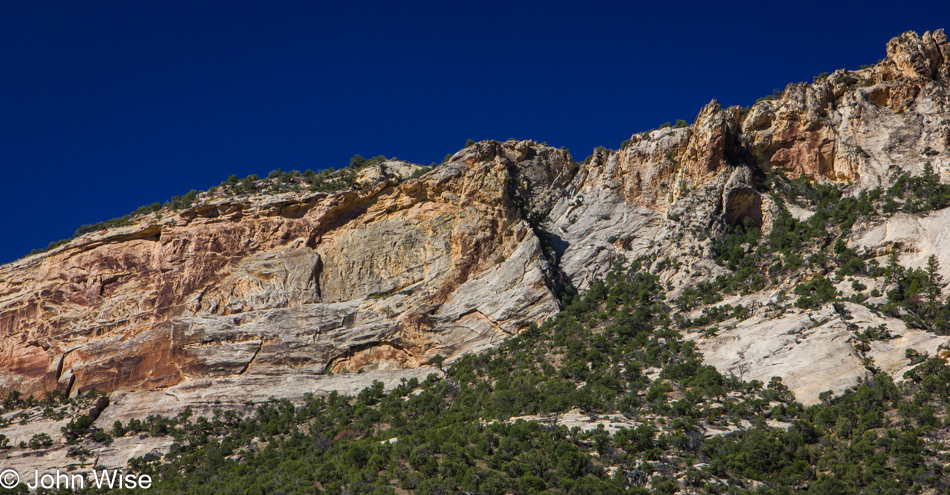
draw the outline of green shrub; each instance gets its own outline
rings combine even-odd
[[[30,440],[28,445],[30,449],[35,450],[52,447],[53,441],[51,437],[46,433],[40,433],[32,436]]]
[[[837,297],[837,291],[831,281],[823,276],[818,276],[808,282],[802,283],[795,287],[794,293],[800,296],[796,302],[797,307],[805,309],[816,309],[833,300]]]

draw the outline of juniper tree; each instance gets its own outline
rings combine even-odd
[[[939,273],[939,263],[935,255],[931,255],[928,260],[926,269],[927,279],[927,284],[926,293],[928,304],[928,309],[931,315],[935,314],[940,301],[941,296],[944,285],[942,281],[942,277]]]

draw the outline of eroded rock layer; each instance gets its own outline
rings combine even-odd
[[[3,341],[1,386],[31,393],[57,388],[72,392],[96,388],[104,391],[161,389],[186,381],[233,376],[315,375],[343,371],[417,368],[438,354],[448,358],[478,350],[556,312],[559,306],[548,287],[550,267],[533,230],[522,217],[509,168],[524,153],[538,151],[523,145],[519,150],[488,144],[502,155],[481,159],[464,156],[419,179],[402,182],[382,180],[359,192],[214,201],[160,220],[147,218],[132,226],[83,237],[49,253],[0,267],[0,322]],[[576,165],[554,149],[537,161],[552,169]]]
[[[680,256],[686,261],[663,272],[671,298],[690,285],[728,272],[708,257],[711,240],[742,221],[769,231],[780,207],[766,189],[765,175],[776,168],[789,176],[850,185],[848,195],[891,183],[899,173],[919,174],[928,161],[944,180],[950,170],[950,116],[947,87],[950,76],[950,45],[942,29],[922,36],[909,32],[889,42],[884,61],[857,71],[839,70],[810,84],[796,84],[747,108],[723,108],[715,100],[701,110],[694,124],[636,134],[617,151],[599,149],[581,164],[566,152],[530,141],[484,142],[467,147],[422,177],[405,178],[420,167],[394,162],[375,165],[360,172],[357,189],[338,192],[224,198],[207,196],[189,209],[138,218],[131,226],[85,235],[59,248],[0,267],[0,388],[34,394],[56,388],[73,394],[93,388],[115,393],[134,413],[145,413],[135,396],[163,410],[226,399],[239,401],[338,389],[354,391],[378,378],[388,383],[437,370],[427,365],[437,356],[452,358],[483,349],[557,313],[559,291],[584,290],[619,259]],[[811,365],[799,366],[813,349],[838,347],[803,345],[842,337],[832,318],[826,327],[806,324],[815,319],[802,313],[774,322],[756,315],[713,341],[696,334],[711,364],[761,377],[785,372],[803,397],[813,398],[823,382],[842,388],[864,372],[860,363],[841,353],[824,354]],[[946,214],[938,213],[919,220],[859,226],[849,242],[871,257],[900,244],[906,261],[917,263],[933,252],[950,268],[938,226]],[[932,353],[944,340],[908,333],[908,346]],[[900,346],[879,350],[896,374]],[[837,375],[829,382],[805,376],[823,372]],[[794,368],[780,366],[785,359],[797,360]]]

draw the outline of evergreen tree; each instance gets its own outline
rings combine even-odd
[[[939,273],[939,264],[935,255],[931,255],[928,260],[926,269],[927,279],[927,285],[926,292],[928,307],[928,312],[931,317],[936,316],[937,311],[942,293],[943,286],[942,277]]]

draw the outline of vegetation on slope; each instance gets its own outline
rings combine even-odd
[[[713,240],[713,258],[733,273],[685,289],[674,303],[679,311],[674,317],[679,329],[693,328],[748,314],[748,308],[725,306],[706,307],[700,319],[691,320],[686,315],[696,308],[718,303],[728,294],[745,294],[786,286],[788,281],[799,281],[795,287],[782,293],[800,309],[816,309],[839,298],[835,285],[851,277],[855,293],[849,300],[894,317],[902,318],[908,326],[924,329],[942,335],[950,334],[950,301],[941,297],[943,286],[936,258],[932,256],[926,268],[905,269],[898,264],[896,251],[883,267],[874,259],[865,259],[845,242],[858,221],[879,221],[899,212],[917,214],[930,212],[950,206],[950,185],[942,184],[928,162],[921,176],[902,175],[891,187],[862,192],[855,197],[844,196],[844,185],[813,183],[803,178],[790,180],[775,172],[769,178],[773,199],[781,208],[767,236],[748,219],[729,230],[724,238]],[[853,277],[878,278],[894,288],[887,293],[887,303],[873,304],[866,300],[882,295],[871,293]],[[812,213],[807,220],[797,220],[786,206],[787,202]],[[665,259],[654,264],[653,271],[675,264],[677,260]]]
[[[819,405],[803,408],[777,377],[767,384],[724,375],[703,363],[694,343],[683,339],[678,330],[699,329],[714,333],[717,322],[748,317],[750,308],[716,304],[725,294],[752,292],[798,280],[788,297],[800,308],[809,309],[842,301],[834,283],[855,276],[886,279],[891,286],[884,304],[871,304],[857,281],[851,300],[936,333],[949,333],[950,302],[941,299],[942,283],[935,257],[925,269],[901,268],[894,252],[884,267],[863,259],[844,242],[855,222],[901,212],[920,213],[947,206],[950,189],[936,180],[929,166],[921,177],[901,177],[893,187],[845,198],[842,187],[770,176],[773,199],[815,212],[806,220],[798,220],[784,206],[767,236],[750,222],[741,223],[713,243],[713,257],[733,274],[685,290],[677,300],[665,301],[657,274],[677,260],[643,260],[616,269],[582,296],[567,295],[566,309],[540,327],[532,327],[487,353],[459,358],[443,375],[405,382],[387,394],[379,382],[355,396],[309,397],[302,405],[276,399],[257,406],[256,414],[245,417],[233,411],[195,419],[189,410],[173,418],[154,416],[98,431],[87,416],[79,416],[63,430],[70,441],[107,441],[125,435],[173,436],[176,442],[167,455],[150,454],[132,461],[133,470],[154,476],[158,493],[574,493],[915,493],[945,490],[950,482],[940,463],[948,461],[943,430],[950,425],[950,371],[945,360],[907,353],[914,368],[898,384],[869,364],[871,376],[837,399],[825,392]],[[216,194],[251,194],[267,188],[324,187],[327,175],[274,172],[266,179],[227,180]],[[610,429],[569,427],[560,419],[571,410],[614,426]],[[854,329],[856,348],[891,336],[886,328]],[[11,395],[6,407],[39,407],[34,400]],[[36,438],[29,448],[46,449],[48,439]],[[700,317],[688,318],[690,310],[705,306]],[[50,397],[45,412],[57,414]]]
[[[824,394],[823,403],[803,409],[777,377],[766,385],[757,381],[745,382],[704,365],[694,345],[674,330],[655,277],[634,263],[627,269],[617,268],[548,323],[529,329],[485,354],[464,356],[449,367],[444,377],[433,375],[421,383],[411,379],[387,394],[379,382],[355,396],[311,397],[299,407],[285,400],[270,400],[246,418],[232,412],[194,419],[188,410],[174,418],[155,417],[114,426],[110,435],[173,435],[177,441],[166,456],[150,454],[132,461],[132,469],[155,477],[155,493],[341,493],[356,494],[413,493],[676,493],[909,493],[945,489],[950,481],[941,468],[950,399],[950,368],[942,358],[923,361],[896,384],[886,374],[876,374],[837,399]],[[611,435],[603,427],[586,431],[558,423],[562,414],[578,409],[591,416],[622,415],[624,426]],[[540,413],[546,421],[522,421],[518,416]],[[86,432],[108,442],[101,430]]]

